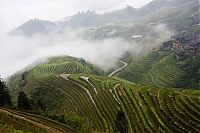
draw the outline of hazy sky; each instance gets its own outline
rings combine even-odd
[[[32,18],[36,17],[40,19],[54,20],[58,20],[69,15],[76,13],[80,10],[80,11],[85,10],[94,10],[101,13],[104,12],[124,7],[128,4],[133,6],[134,7],[138,8],[151,1],[152,0],[0,0],[0,19],[1,31],[9,30]]]

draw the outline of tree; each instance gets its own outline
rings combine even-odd
[[[35,107],[37,110],[46,111],[47,108],[43,103],[41,98],[37,100],[35,104]]]
[[[7,106],[11,106],[12,104],[11,100],[11,96],[10,96],[8,88],[6,84],[3,80],[4,79],[0,78],[0,107]]]
[[[121,133],[128,133],[128,123],[125,116],[124,112],[121,110],[119,110],[117,114],[115,122],[117,131]]]
[[[18,101],[17,104],[18,108],[25,110],[32,110],[32,109],[29,98],[28,98],[24,92],[20,92],[18,97]]]

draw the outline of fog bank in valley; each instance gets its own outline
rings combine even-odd
[[[45,36],[41,35],[37,35],[31,38],[4,35],[0,37],[1,50],[0,55],[0,72],[3,77],[6,77],[22,69],[31,64],[39,59],[48,57],[64,55],[68,55],[77,57],[81,57],[101,67],[106,70],[114,65],[117,59],[122,56],[124,52],[131,48],[130,44],[126,44],[119,39],[107,40],[95,42],[96,41],[88,41],[81,39],[69,38],[65,38],[64,35]]]
[[[54,56],[67,55],[78,57],[81,57],[105,70],[107,70],[115,65],[119,58],[128,51],[133,54],[139,54],[147,51],[153,49],[151,48],[157,47],[161,44],[160,41],[169,38],[172,32],[168,32],[165,24],[159,24],[154,30],[158,33],[159,37],[156,39],[142,39],[141,42],[135,41],[128,42],[120,38],[99,40],[97,41],[90,41],[78,38],[71,32],[65,34],[41,35],[34,35],[33,37],[11,36],[7,34],[0,34],[0,42],[1,46],[0,59],[0,73],[4,78],[22,69],[36,61],[42,58],[43,59]]]

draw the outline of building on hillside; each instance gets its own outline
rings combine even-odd
[[[196,32],[191,29],[186,29],[188,28],[180,30],[183,32],[180,32],[177,34],[173,36],[171,36],[171,40],[169,41],[164,42],[162,48],[166,49],[170,49],[174,50],[177,55],[177,57],[181,57],[181,56],[186,54],[193,55],[199,55],[200,57],[200,35]]]
[[[184,44],[185,44],[189,41],[184,38],[185,37],[179,36],[172,36],[171,39],[172,43],[172,47],[175,48],[183,48]]]
[[[166,49],[171,49],[173,45],[172,41],[167,41],[163,43],[163,48]]]
[[[183,48],[185,53],[188,54],[190,54],[195,55],[196,53],[196,51],[194,47],[190,45],[185,45],[187,46],[183,46],[185,47]]]
[[[195,45],[194,43],[195,53],[200,56],[200,42],[197,42]]]
[[[177,59],[178,58],[179,58],[185,55],[185,50],[182,48],[177,48],[175,51]]]

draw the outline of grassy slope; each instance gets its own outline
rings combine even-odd
[[[40,133],[55,132],[55,131],[63,133],[69,132],[71,133],[76,131],[74,131],[64,125],[46,118],[40,116],[22,112],[18,111],[10,110],[11,109],[0,108],[0,132],[7,133],[29,133]]]
[[[17,130],[7,125],[1,125],[0,123],[0,133],[26,133],[28,132],[24,132],[20,130]],[[30,131],[29,133],[31,133]]]
[[[40,99],[47,108],[48,114],[62,114],[69,115],[73,113],[77,114],[95,131],[105,132],[106,131],[115,132],[116,129],[115,124],[115,120],[117,113],[123,106],[133,129],[137,132],[145,132],[149,131],[154,132],[164,130],[169,132],[174,130],[181,131],[188,131],[186,130],[198,131],[198,124],[192,128],[191,127],[196,122],[200,121],[199,109],[200,105],[199,100],[200,92],[196,90],[185,91],[173,89],[165,89],[149,86],[145,86],[137,85],[119,78],[112,78],[89,75],[77,75],[69,75],[66,80],[60,76],[55,76],[43,77],[27,83],[25,87],[25,92],[31,96],[34,101]],[[83,79],[82,76],[89,77],[89,82]],[[89,96],[89,95],[85,89],[89,91],[93,101]],[[168,123],[168,119],[172,119],[170,123]],[[185,126],[183,130],[182,123]],[[166,114],[162,114],[164,110]],[[191,122],[187,125],[187,121]],[[163,104],[162,101],[166,101]],[[168,125],[166,127],[162,125]],[[96,92],[94,88],[98,91]],[[166,108],[165,110],[162,106]]]
[[[129,60],[129,66],[118,74],[119,77],[138,83],[147,85],[149,84],[161,87],[179,87],[196,88],[200,88],[199,85],[199,80],[200,82],[199,76],[200,76],[198,72],[199,70],[200,65],[200,61],[199,57],[191,56],[186,56],[179,59],[177,59],[175,55],[173,53],[159,50],[157,50],[138,58],[134,58]]]

